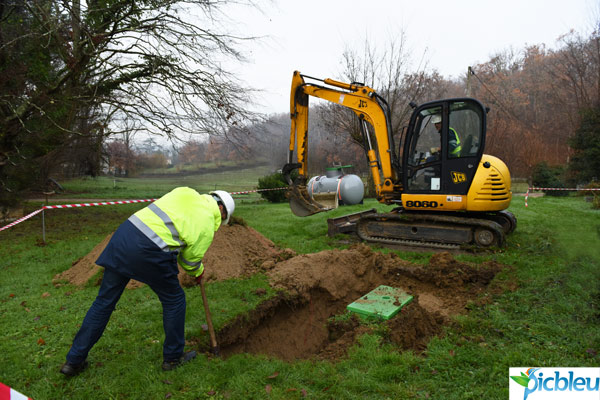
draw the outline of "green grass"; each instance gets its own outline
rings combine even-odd
[[[250,399],[299,399],[303,397],[321,399],[482,399],[504,399],[508,397],[508,367],[567,367],[599,366],[600,360],[600,213],[579,197],[530,198],[526,208],[522,197],[515,197],[510,209],[518,218],[517,231],[509,237],[507,248],[496,252],[455,255],[460,259],[473,262],[496,261],[513,267],[500,273],[492,284],[499,288],[513,286],[517,289],[492,293],[486,306],[473,307],[468,314],[456,318],[443,336],[431,340],[425,355],[399,351],[376,333],[360,337],[347,358],[335,364],[324,361],[300,361],[291,363],[252,355],[237,355],[225,360],[202,356],[174,372],[161,371],[162,321],[158,299],[148,287],[124,292],[105,333],[90,354],[91,369],[70,380],[57,373],[76,331],[98,290],[97,286],[52,285],[52,276],[69,268],[143,204],[122,205],[46,211],[46,245],[41,244],[41,214],[0,233],[0,349],[2,356],[0,381],[37,400],[46,399]],[[280,246],[304,253],[347,246],[335,238],[327,238],[327,218],[374,207],[388,209],[368,199],[363,206],[354,206],[304,218],[294,217],[286,204],[273,204],[239,197],[236,215]],[[253,277],[207,284],[207,292],[216,329],[256,306],[263,299],[252,294],[258,286],[268,290],[267,296],[275,295],[262,274]],[[208,342],[199,288],[187,288],[186,336]],[[146,198],[161,195],[177,182],[125,180],[124,198]],[[87,193],[79,183],[64,183],[68,187],[81,187],[81,197],[110,197],[110,179],[97,179],[105,187]],[[432,252],[396,252],[400,257],[416,262],[427,262]],[[238,178],[227,187],[238,191]],[[40,204],[29,204],[25,212],[37,209]],[[213,177],[207,188],[218,180]]]
[[[261,164],[269,164],[268,160],[264,159],[258,159],[260,160],[238,161],[222,161],[217,164],[216,162],[206,162],[198,164],[186,165],[180,165],[172,167],[164,168],[148,169],[143,171],[142,174],[150,174],[173,175],[179,174],[182,172],[194,173],[200,168],[208,170],[217,170],[225,168],[237,168],[242,170],[246,173],[254,169],[263,170],[261,169],[266,169],[270,172],[270,168],[262,166],[260,167],[255,167],[252,165]]]
[[[258,178],[273,172],[271,167],[265,166],[256,167],[206,174],[194,174],[178,176],[172,176],[177,171],[162,170],[165,177],[139,178],[110,177],[82,178],[61,182],[65,192],[53,195],[50,199],[54,202],[67,198],[128,199],[139,199],[156,198],[161,196],[173,189],[180,186],[189,186],[201,192],[207,192],[218,189],[233,192],[256,190]],[[254,194],[244,196],[244,199],[257,200],[260,196]],[[209,168],[215,168],[209,165],[202,167]]]

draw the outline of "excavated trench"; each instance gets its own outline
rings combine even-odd
[[[447,253],[435,255],[427,266],[411,265],[394,256],[375,253],[365,246],[357,246],[348,250],[324,252],[300,256],[278,263],[268,274],[274,287],[285,289],[277,296],[265,301],[247,315],[240,316],[222,328],[217,334],[221,355],[225,357],[241,353],[259,354],[290,361],[301,359],[320,359],[337,360],[346,356],[348,350],[360,335],[375,330],[386,342],[395,344],[399,350],[423,351],[432,337],[441,333],[443,326],[449,322],[452,315],[465,312],[465,306],[472,301],[480,301],[488,286],[502,266],[492,263],[473,266],[457,262]],[[415,298],[390,320],[367,324],[361,322],[358,316],[346,313],[346,306],[371,290],[382,284],[400,288]]]
[[[300,359],[321,359],[336,360],[344,357],[359,335],[375,329],[373,324],[367,325],[361,324],[360,317],[353,314],[346,318],[334,319],[330,318],[345,313],[346,301],[340,300],[335,301],[327,293],[316,291],[310,293],[310,302],[302,304],[298,299],[291,299],[279,296],[263,303],[248,317],[240,317],[217,332],[221,355],[226,358],[234,354],[249,353],[273,357],[288,361]],[[380,321],[379,334],[384,333],[386,341],[396,344],[402,350],[422,351],[431,337],[441,332],[441,328],[446,320],[441,314],[425,310],[416,301],[404,308],[399,314],[389,321]]]
[[[342,312],[345,306],[342,301],[335,301],[327,293],[320,291],[310,292],[308,303],[304,303],[298,298],[294,299],[283,296],[278,296],[263,303],[251,313],[248,319],[242,317],[237,319],[220,330],[218,334],[221,352],[226,357],[233,354],[244,353],[262,354],[290,361],[295,359],[308,358],[321,352],[329,342],[329,333],[327,323],[328,318]]]
[[[321,359],[336,360],[344,357],[360,335],[375,329],[385,342],[395,344],[399,350],[423,351],[432,337],[439,334],[454,315],[465,313],[467,304],[485,302],[491,298],[490,293],[507,289],[502,282],[493,281],[498,271],[510,267],[491,261],[478,264],[459,262],[449,253],[434,254],[426,265],[417,264],[406,261],[394,254],[382,254],[363,244],[357,244],[345,250],[328,250],[313,254],[297,255],[289,249],[281,249],[251,228],[239,224],[220,228],[204,259],[207,266],[206,277],[208,282],[249,276],[258,272],[266,273],[271,286],[278,291],[276,296],[265,300],[249,313],[239,316],[218,330],[217,339],[222,355],[226,357],[241,353],[259,354],[290,361],[298,359]],[[346,306],[380,285],[385,285],[401,289],[415,298],[391,319],[374,324],[362,324],[357,317],[346,314]],[[57,285],[65,281],[80,286],[95,277],[100,268],[93,263],[108,241],[108,237],[89,254],[74,262],[72,267],[54,277]],[[208,333],[204,332],[200,336],[189,338],[188,344],[200,350],[208,351]],[[191,278],[180,272],[180,283],[185,287],[195,284]],[[139,282],[132,281],[130,287],[134,289],[140,286]]]

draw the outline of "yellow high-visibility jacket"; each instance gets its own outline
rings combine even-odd
[[[178,263],[186,272],[195,277],[200,276],[204,269],[202,262],[203,257],[212,242],[214,235],[221,223],[221,214],[216,200],[210,195],[201,195],[193,189],[186,187],[180,187],[173,190],[151,204],[132,215],[129,219],[137,228],[164,251],[178,251]]]
[[[449,156],[452,157],[459,157],[461,153],[462,147],[460,143],[460,139],[458,134],[454,128],[450,127],[449,128],[449,136],[448,140],[449,144]]]

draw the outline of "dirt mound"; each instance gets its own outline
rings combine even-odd
[[[57,284],[62,281],[66,281],[74,285],[81,286],[87,284],[93,277],[97,276],[100,278],[99,274],[102,270],[102,268],[95,264],[95,262],[110,240],[112,236],[112,233],[102,240],[99,244],[95,246],[93,250],[84,257],[73,262],[71,268],[61,273],[54,276],[53,281]],[[143,284],[133,280],[128,283],[127,288],[135,288],[140,286]],[[94,284],[99,285],[101,280],[99,278]]]
[[[271,241],[252,228],[237,224],[233,225],[223,226],[216,232],[215,237],[203,260],[205,267],[205,278],[209,281],[217,281],[235,278],[247,277],[261,270],[264,264],[273,265],[279,261],[295,256],[295,252],[290,249],[280,249]],[[183,287],[194,285],[194,280],[181,269],[179,277]]]
[[[475,266],[456,261],[450,253],[433,254],[428,265],[415,265],[401,259],[394,254],[384,254],[372,251],[367,245],[357,244],[346,250],[330,250],[312,254],[298,256],[279,263],[268,274],[273,286],[307,299],[311,290],[318,288],[326,291],[336,300],[340,299],[352,301],[376,287],[383,284],[400,288],[414,296],[419,296],[421,305],[426,309],[446,315],[460,313],[468,300],[476,297],[490,282],[502,266],[493,262],[489,262]]]
[[[290,249],[279,249],[269,240],[250,227],[237,224],[233,225],[223,226],[216,232],[215,237],[203,260],[205,267],[205,277],[206,281],[217,280],[223,280],[249,276],[257,272],[261,267],[263,263],[267,262],[271,265],[280,260],[292,257],[296,254]],[[103,270],[95,262],[113,235],[109,235],[88,254],[82,258],[73,262],[72,267],[54,277],[55,282],[65,281],[78,286],[85,284]],[[182,286],[187,287],[194,285],[194,279],[180,268],[179,279]],[[141,287],[142,283],[131,280],[127,288]]]

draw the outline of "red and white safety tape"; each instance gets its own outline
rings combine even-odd
[[[123,200],[100,202],[78,203],[74,204],[54,205],[47,205],[27,215],[12,222],[5,226],[0,228],[0,231],[7,229],[36,215],[46,209],[56,209],[71,208],[86,207],[106,205],[113,205],[137,203],[148,202],[152,202],[157,199],[140,199],[138,200]],[[256,192],[278,190],[283,190],[288,188],[274,188],[270,189],[260,189],[248,191],[230,192],[231,195],[246,194]]]
[[[1,228],[0,227],[0,231],[7,229],[13,226],[30,218],[34,216],[43,211],[43,208],[35,211],[21,218],[16,220]]]
[[[75,204],[53,205],[47,205],[21,218],[16,220],[9,224],[5,226],[0,228],[0,232],[11,227],[30,218],[47,209],[75,208],[80,207],[86,207],[106,205],[127,204],[133,203],[150,202],[157,200],[155,199],[144,199],[142,200],[125,200],[113,201],[101,202],[81,203]]]
[[[600,188],[587,188],[589,189],[583,188],[547,188],[533,187],[529,187],[525,195],[525,207],[528,207],[528,199],[530,190],[552,191],[600,191]]]
[[[0,400],[30,400],[32,399],[28,397],[7,386],[0,382]]]
[[[142,199],[140,200],[124,200],[114,201],[100,202],[82,203],[76,204],[54,205],[50,205],[42,207],[42,209],[51,209],[68,208],[85,207],[105,205],[129,204],[131,203],[152,202],[157,199]]]
[[[288,189],[287,187],[284,187],[280,188],[276,188],[260,189],[247,191],[235,192],[230,192],[231,195],[243,194],[247,194],[251,193],[267,191],[284,190]]]

